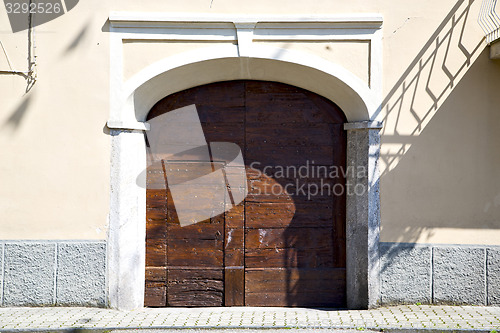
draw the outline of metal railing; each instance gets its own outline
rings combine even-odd
[[[479,24],[485,33],[487,43],[489,44],[499,39],[500,39],[500,17],[498,13],[500,9],[498,5],[497,0],[483,0],[478,20]]]

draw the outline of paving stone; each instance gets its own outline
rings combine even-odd
[[[63,328],[98,328],[102,329],[118,327],[145,328],[153,326],[158,327],[206,327],[211,328],[222,327],[259,327],[263,328],[282,327],[301,327],[313,329],[341,327],[346,328],[423,328],[424,326],[441,329],[457,328],[457,322],[463,329],[492,328],[500,326],[500,307],[469,307],[415,306],[413,307],[394,307],[363,311],[334,311],[307,309],[269,309],[264,312],[255,312],[245,308],[234,308],[187,309],[145,309],[127,312],[119,312],[107,309],[94,309],[90,311],[83,308],[44,308],[44,312],[33,308],[0,308],[0,323],[5,324],[7,329],[22,328],[26,330],[37,328],[46,329],[55,326]],[[449,316],[444,313],[454,313],[458,316]],[[288,318],[280,321],[278,317]],[[235,322],[234,318],[241,318]]]

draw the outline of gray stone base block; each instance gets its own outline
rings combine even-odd
[[[102,241],[68,241],[64,242],[46,241],[0,241],[0,255],[1,280],[3,293],[0,293],[2,306],[51,306],[55,305],[68,306],[106,306],[106,244]]]
[[[455,247],[440,247],[433,249],[433,295],[434,303],[463,304],[469,304],[486,305],[485,257],[485,249],[477,248]]]
[[[380,245],[381,271],[381,303],[386,305],[395,304],[416,303],[484,305],[500,305],[500,246],[419,244],[409,243],[381,243]]]
[[[106,302],[105,291],[105,271],[106,249],[105,244],[101,243],[63,243],[58,245],[58,266],[56,282],[56,304],[63,306],[81,305],[88,306],[105,306]]]
[[[500,249],[487,249],[487,286],[488,286],[487,290],[488,300],[487,298],[488,305],[493,305],[500,306]]]
[[[0,305],[2,304],[3,296],[3,288],[4,264],[4,244],[0,243]]]
[[[4,283],[3,306],[14,306],[53,305],[55,300],[54,296],[55,258],[56,243],[38,243],[10,244],[6,243],[4,247],[5,252],[4,257],[5,262],[4,267]]]
[[[432,303],[431,288],[431,249],[426,246],[419,246],[414,244],[396,243],[381,243],[380,247],[381,261],[381,302],[384,304],[396,304]]]

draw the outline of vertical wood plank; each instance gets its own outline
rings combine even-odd
[[[225,306],[244,306],[244,282],[245,272],[243,268],[230,268],[226,267],[225,270],[224,280],[225,286],[224,294],[225,296]]]
[[[225,244],[224,248],[225,262],[224,290],[225,298],[225,306],[244,306],[244,249],[245,245],[244,240],[244,203],[241,203],[225,213],[226,224],[225,225]]]

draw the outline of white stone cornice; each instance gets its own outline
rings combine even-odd
[[[180,24],[209,23],[213,24],[222,23],[280,23],[284,26],[288,23],[294,24],[295,23],[308,24],[312,26],[335,26],[338,28],[352,28],[377,29],[382,26],[383,19],[381,15],[376,14],[310,15],[264,15],[219,14],[197,13],[168,13],[146,12],[111,12],[109,16],[111,27],[120,28],[157,25],[158,27],[174,23]]]

